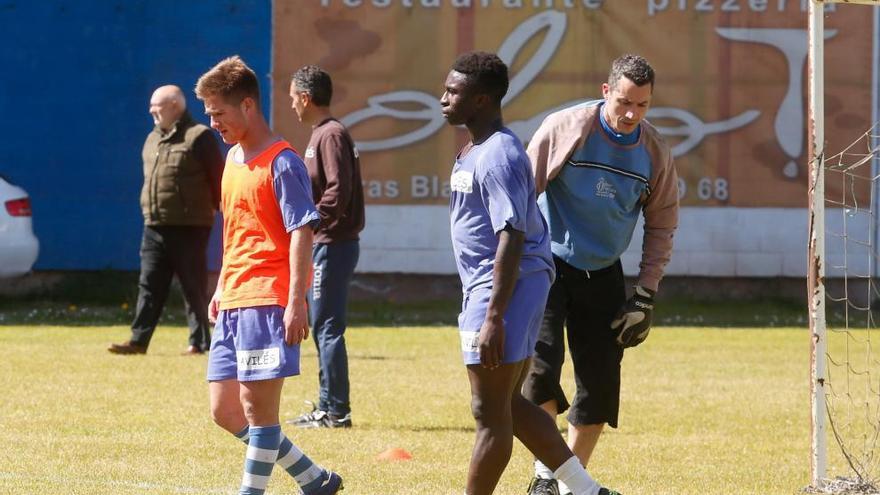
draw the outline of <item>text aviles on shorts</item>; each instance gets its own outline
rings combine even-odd
[[[235,379],[239,381],[253,381],[271,379],[298,375],[300,371],[300,344],[289,346],[284,343],[283,307],[275,305],[228,309],[220,311],[215,326],[209,353],[207,377],[208,381]]]

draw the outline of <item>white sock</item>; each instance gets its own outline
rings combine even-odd
[[[597,495],[600,489],[599,484],[591,478],[576,456],[572,456],[557,469],[554,473],[555,478],[569,487],[573,495]]]
[[[540,461],[536,459],[534,463],[535,473],[535,477],[542,479],[556,479],[553,471]],[[560,495],[563,495],[571,493],[571,491],[565,483],[561,481],[557,480]]]
[[[564,482],[557,480],[557,484],[559,493],[561,495],[571,495],[572,491]]]
[[[535,478],[548,479],[554,479],[554,474],[552,470],[551,470],[539,460],[535,460],[534,464],[535,474]]]

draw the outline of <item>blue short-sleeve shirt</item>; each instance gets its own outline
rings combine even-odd
[[[457,267],[465,293],[492,285],[495,256],[498,248],[498,234],[508,226],[525,234],[525,239],[518,277],[540,271],[547,271],[552,279],[554,272],[547,225],[537,207],[535,186],[529,161],[521,142],[508,128],[502,128],[483,142],[471,148],[465,157],[457,159],[454,165],[450,183],[450,209],[452,242]]]

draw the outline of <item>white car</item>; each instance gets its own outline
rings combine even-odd
[[[0,277],[9,277],[21,275],[30,271],[37,258],[39,250],[39,242],[33,233],[31,205],[29,196],[23,189],[11,183],[0,174]]]

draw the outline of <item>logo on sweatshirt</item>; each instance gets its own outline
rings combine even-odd
[[[316,152],[314,147],[310,146],[306,149],[305,154],[305,158],[313,158],[316,156]]]
[[[596,185],[596,196],[604,198],[613,199],[615,198],[617,191],[611,183],[600,177],[600,178]]]

